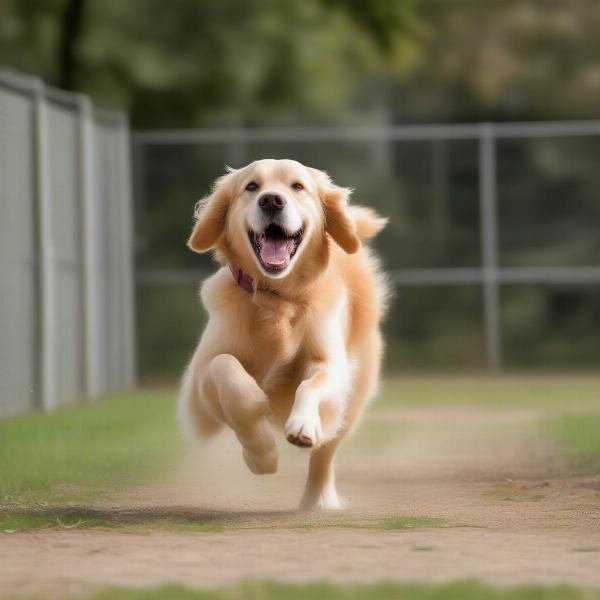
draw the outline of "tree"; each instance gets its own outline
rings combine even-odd
[[[58,67],[58,86],[66,90],[72,90],[75,82],[76,68],[76,46],[81,34],[84,12],[85,0],[68,0],[61,16],[58,55],[57,61]]]
[[[386,61],[403,39],[408,39],[416,0],[397,2],[369,2],[354,0],[304,0],[300,3],[277,0],[174,0],[167,5],[161,0],[49,0],[43,3],[35,0],[4,0],[6,17],[0,25],[0,49],[15,67],[38,73],[55,86],[91,93],[99,103],[129,108],[135,126],[185,126],[348,121],[356,112],[368,112],[377,101],[377,85]],[[367,101],[361,92],[368,81],[375,101]]]

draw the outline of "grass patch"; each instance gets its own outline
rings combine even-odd
[[[446,528],[451,526],[449,524],[445,519],[433,517],[407,517],[400,516],[389,518],[376,522],[372,528],[376,529],[395,530],[433,528]]]
[[[292,521],[283,525],[284,528],[295,529],[308,529],[331,528],[383,530],[401,530],[435,528],[447,528],[452,526],[445,519],[436,517],[406,516],[394,516],[378,520],[356,519],[350,519],[344,516],[340,516],[339,518],[331,517],[323,519],[317,518],[309,519],[302,521]]]
[[[600,591],[588,591],[565,585],[549,587],[535,586],[526,586],[506,588],[496,588],[474,581],[459,581],[443,584],[399,583],[389,583],[343,586],[326,583],[302,584],[289,584],[270,582],[250,583],[214,590],[195,590],[178,585],[169,585],[148,590],[115,588],[110,588],[96,593],[88,600],[242,600],[278,600],[282,598],[289,600],[304,600],[308,597],[312,600],[600,600]]]
[[[409,377],[388,379],[383,386],[375,405],[382,407],[428,405],[468,406],[477,405],[493,408],[585,405],[600,409],[600,377],[588,376],[529,376],[517,377],[509,376],[495,377],[433,377],[425,379],[417,379]]]
[[[136,530],[155,529],[165,529],[189,532],[220,532],[233,529],[316,529],[327,528],[383,530],[400,530],[438,528],[445,528],[451,526],[445,519],[433,517],[394,516],[378,520],[352,519],[345,516],[321,518],[308,516],[302,521],[296,520],[280,519],[274,524],[266,524],[253,520],[249,521],[244,513],[224,513],[217,511],[199,511],[183,508],[95,508],[70,506],[36,507],[9,507],[0,508],[0,532],[13,532],[23,530],[52,529],[85,529],[102,528]]]
[[[511,502],[538,502],[543,501],[546,497],[546,491],[548,487],[548,482],[540,482],[518,481],[507,480],[494,485],[488,494],[490,496],[496,500]]]
[[[600,414],[592,413],[588,414],[565,414],[545,419],[542,424],[543,432],[558,450],[569,472],[583,473],[588,472],[598,472],[600,468]]]
[[[133,509],[129,510],[117,509],[102,509],[71,507],[15,509],[0,509],[0,531],[7,532],[42,529],[82,529],[99,528],[143,530],[152,528],[198,532],[220,532],[225,530],[225,524],[215,515],[198,514],[190,511],[172,510]]]
[[[57,502],[90,500],[108,493],[118,487],[141,483],[161,476],[176,457],[179,447],[179,439],[174,416],[175,409],[172,395],[168,393],[137,392],[117,395],[92,403],[63,408],[52,414],[36,413],[0,421],[0,502]]]

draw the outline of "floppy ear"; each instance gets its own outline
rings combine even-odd
[[[388,222],[388,218],[380,216],[376,211],[369,207],[365,207],[355,205],[348,208],[352,219],[355,224],[356,230],[359,237],[362,241],[369,239],[375,236],[385,227]]]
[[[321,196],[324,208],[326,230],[340,247],[347,253],[351,254],[357,252],[361,246],[361,242],[358,235],[355,223],[351,216],[348,204],[348,199],[351,193],[350,189],[337,186],[328,181],[327,187],[321,191]]]
[[[198,202],[195,209],[195,224],[187,244],[189,248],[198,253],[206,252],[215,246],[225,227],[228,208],[232,198],[233,189],[232,182],[233,171],[217,179],[212,194]]]

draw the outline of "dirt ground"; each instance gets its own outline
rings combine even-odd
[[[227,435],[209,448],[194,448],[169,482],[127,491],[109,504],[97,504],[117,518],[150,514],[223,524],[224,531],[189,531],[165,528],[135,529],[54,529],[0,534],[0,590],[5,594],[16,593],[60,597],[106,585],[149,586],[172,581],[198,587],[216,586],[241,580],[269,578],[295,582],[325,579],[336,582],[391,580],[440,581],[471,577],[496,584],[571,582],[580,586],[600,587],[600,477],[561,477],[556,456],[536,432],[535,424],[540,415],[536,410],[430,407],[370,410],[358,434],[340,451],[338,463],[338,489],[350,505],[342,514],[306,516],[294,511],[302,489],[307,453],[282,443],[279,473],[273,476],[254,477],[245,470],[237,444]],[[423,517],[443,519],[444,527],[401,529],[383,529],[371,525],[395,517]]]

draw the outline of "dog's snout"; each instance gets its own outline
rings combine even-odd
[[[267,212],[281,211],[285,207],[286,201],[284,197],[278,194],[272,193],[265,193],[260,197],[258,201],[259,207],[263,210]]]

